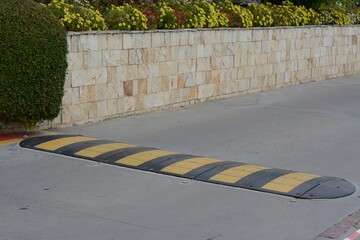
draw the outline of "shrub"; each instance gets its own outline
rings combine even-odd
[[[139,5],[139,10],[144,14],[147,19],[147,24],[146,22],[147,29],[154,29],[158,28],[159,22],[160,22],[159,17],[160,12],[159,9],[158,5],[157,5],[153,3],[152,4],[148,3],[143,3]]]
[[[351,24],[360,24],[360,8],[355,8],[353,11],[348,13],[348,15],[350,19]]]
[[[225,14],[224,14],[216,9],[217,5],[216,5],[213,3],[206,2],[205,0],[201,0],[194,3],[195,4],[199,7],[203,9],[205,12],[206,20],[205,18],[205,23],[204,27],[210,28],[217,27],[224,27],[228,26],[228,19]]]
[[[271,5],[267,4],[268,5],[260,4],[250,4],[249,3],[248,8],[253,15],[253,25],[256,27],[265,27],[272,26],[273,24],[272,12],[270,8]]]
[[[292,3],[297,6],[304,6],[308,9],[312,8],[317,10],[321,8],[322,7],[336,7],[341,6],[348,9],[353,8],[357,0],[291,0]],[[278,5],[282,4],[282,1],[284,0],[269,0],[267,1]]]
[[[221,11],[225,13],[229,21],[228,26],[231,27],[244,27],[244,28],[253,26],[253,16],[251,12],[247,9],[233,4],[231,1],[227,0],[223,1],[225,2],[220,2],[218,6],[219,6]]]
[[[182,2],[176,1],[169,5],[174,10],[173,13],[176,18],[177,26],[180,28],[202,28],[205,26],[207,17],[205,11],[197,5],[192,2]]]
[[[75,3],[73,4],[68,3],[64,0],[54,0],[46,6],[61,20],[61,22],[67,31],[84,31],[99,30],[103,30],[106,28],[105,21],[99,11],[94,9],[92,6],[88,5],[83,6]]]
[[[294,6],[290,1],[286,0],[282,2],[282,5],[274,5],[271,7],[272,13],[272,17],[274,21],[273,24],[275,26],[296,26],[305,25],[309,23],[310,21],[310,17],[307,10],[304,6]]]
[[[320,10],[320,17],[322,24],[326,25],[330,25],[334,24],[339,25],[347,25],[351,24],[351,20],[344,9],[338,8],[325,7],[321,7]]]
[[[20,122],[24,127],[29,128],[33,127],[37,123],[44,120],[52,120],[59,114],[62,98],[64,93],[63,88],[67,66],[66,56],[67,52],[67,42],[66,33],[63,27],[55,16],[44,7],[32,0],[7,0],[5,1],[0,1],[0,20],[1,24],[0,35],[0,120],[4,122]]]
[[[124,6],[114,6],[114,5],[109,9],[106,11],[105,16],[106,22],[108,26],[110,29],[119,30],[143,30],[147,29],[147,19],[145,15],[137,8],[134,6],[127,4],[122,5]]]
[[[158,8],[157,7],[159,21],[158,25],[158,29],[174,29],[179,27],[177,21],[174,11],[168,4],[164,2],[161,2],[156,5]]]

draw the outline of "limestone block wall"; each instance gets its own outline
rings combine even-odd
[[[69,64],[61,113],[53,122],[46,122],[39,125],[40,128],[68,126],[100,121],[126,115],[169,109],[214,99],[252,93],[282,87],[289,85],[360,73],[360,26],[308,26],[304,27],[257,28],[249,29],[213,29],[158,31],[133,31],[129,32],[117,31],[75,33],[68,33],[69,52],[68,57]]]

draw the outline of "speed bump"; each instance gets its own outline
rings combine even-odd
[[[55,135],[53,136],[42,136],[30,138],[25,140],[20,143],[21,147],[53,153],[105,163],[168,175],[176,176],[201,181],[223,185],[277,194],[304,199],[330,199],[344,197],[350,195],[355,192],[356,188],[353,184],[344,179],[300,172],[244,163],[221,160],[217,159],[178,153],[147,147],[142,147],[130,144],[99,139],[76,135]]]

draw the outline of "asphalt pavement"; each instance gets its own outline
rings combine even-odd
[[[222,240],[298,240],[331,239],[320,234],[360,209],[359,189],[349,197],[327,200],[303,200],[272,194],[189,180],[181,178],[146,172],[21,148],[16,143],[0,147],[0,240]],[[347,179],[358,188],[360,183],[360,75],[299,85],[253,95],[213,101],[174,110],[115,119],[93,124],[52,130],[61,134],[79,134],[101,139],[118,141],[182,153],[267,166]],[[357,229],[355,224],[333,239],[343,239]]]

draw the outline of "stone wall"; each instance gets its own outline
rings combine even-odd
[[[214,29],[159,31],[142,31],[122,32],[118,31],[75,33],[68,33],[69,52],[68,57],[69,64],[61,113],[52,123],[46,122],[38,127],[43,128],[69,126],[91,122],[96,122],[121,116],[174,108],[214,99],[252,93],[282,87],[289,85],[360,73],[360,26],[308,26],[306,27],[258,28],[248,29]]]

